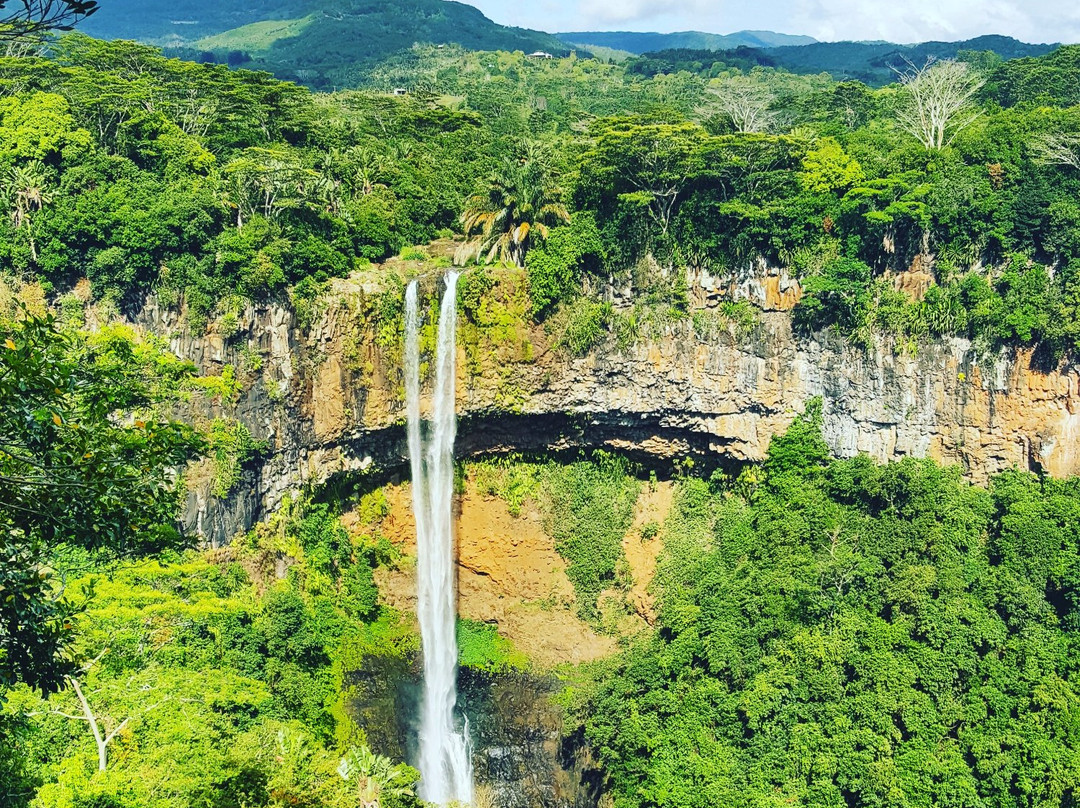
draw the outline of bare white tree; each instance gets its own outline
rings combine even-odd
[[[83,712],[83,716],[73,716],[57,712],[58,715],[73,719],[86,721],[89,725],[97,747],[99,771],[105,771],[107,766],[107,748],[109,744],[128,724],[130,719],[125,719],[110,731],[104,731],[101,724],[95,715],[77,680],[73,677],[69,677],[69,681],[78,699]]]
[[[1069,167],[1080,171],[1080,134],[1051,133],[1040,136],[1034,143],[1036,159],[1043,164]]]
[[[139,716],[131,716],[117,723],[109,720],[106,716],[95,713],[77,678],[70,675],[67,680],[75,694],[81,709],[81,715],[71,714],[57,709],[49,710],[50,714],[76,721],[82,721],[88,724],[96,745],[98,756],[98,771],[106,771],[108,760],[108,745],[133,721],[160,706],[165,702],[159,702],[140,711]],[[84,666],[82,670],[85,675],[108,653],[108,648]],[[111,729],[107,728],[109,723],[116,724]],[[150,690],[144,686],[143,691]]]
[[[953,60],[935,61],[931,59],[920,69],[909,63],[908,69],[899,73],[906,97],[898,112],[898,121],[903,128],[919,140],[927,150],[940,150],[949,145],[959,132],[973,123],[981,114],[971,103],[984,84],[982,77],[967,64]]]
[[[769,89],[762,84],[746,77],[732,77],[708,88],[713,99],[706,107],[707,111],[716,112],[728,119],[736,130],[741,133],[763,133],[772,130],[779,120],[779,113],[771,108],[775,98]]]

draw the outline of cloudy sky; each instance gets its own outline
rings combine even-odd
[[[895,42],[964,39],[987,33],[1008,34],[1029,42],[1080,42],[1080,3],[1075,0],[753,0],[543,0],[466,0],[500,23],[552,31],[613,30],[659,31],[698,30],[725,34],[746,29],[763,29],[795,34],[807,34],[822,40],[883,39]]]

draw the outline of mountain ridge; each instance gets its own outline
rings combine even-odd
[[[562,32],[553,34],[563,42],[571,45],[608,47],[638,55],[652,51],[679,48],[719,50],[733,49],[742,46],[761,48],[768,48],[780,46],[798,46],[816,43],[816,39],[810,36],[786,34],[762,30],[744,30],[725,35],[699,31],[685,31],[668,33],[616,31],[600,32]]]
[[[473,6],[453,0],[274,0],[254,6],[243,0],[112,0],[80,28],[92,36],[110,39],[132,39],[155,45],[192,51],[181,55],[192,56],[207,50],[202,56],[223,61],[227,52],[244,54],[246,59],[283,77],[303,76],[303,81],[316,87],[330,82],[327,75],[379,60],[419,42],[460,45],[473,50],[545,51],[557,55],[569,54],[569,48],[548,33],[496,24]]]
[[[539,51],[559,56],[594,49],[600,59],[656,55],[650,68],[653,72],[676,72],[687,68],[678,52],[689,51],[705,65],[722,62],[737,66],[755,64],[802,73],[829,73],[839,79],[856,79],[871,85],[888,84],[907,63],[920,64],[931,58],[954,58],[963,51],[990,51],[1003,60],[1043,55],[1058,46],[1024,43],[1010,37],[991,35],[955,42],[930,42],[907,45],[884,42],[818,42],[811,37],[748,29],[726,35],[687,31],[666,34],[650,32],[574,32],[553,34],[497,24],[472,5],[452,0],[269,0],[256,6],[245,0],[111,0],[80,27],[90,35],[110,39],[133,39],[166,48],[182,58],[242,64],[320,89],[354,85],[368,68],[419,43],[455,45],[478,51]]]
[[[1058,48],[1059,44],[1026,43],[1004,35],[991,34],[958,41],[928,41],[914,44],[843,42],[819,42],[803,46],[781,46],[768,49],[767,56],[779,67],[798,73],[828,72],[838,79],[857,79],[872,86],[895,81],[897,69],[902,70],[909,64],[922,65],[929,59],[955,58],[963,52],[991,52],[1004,60],[1043,55]]]
[[[984,69],[991,70],[996,62],[1042,56],[1059,48],[1057,44],[1031,44],[1000,35],[985,35],[973,39],[954,42],[935,41],[905,45],[883,42],[841,42],[767,48],[753,48],[746,46],[725,50],[691,49],[668,49],[632,56],[627,63],[631,72],[646,76],[687,71],[708,76],[718,75],[718,71],[734,68],[749,70],[757,67],[781,69],[796,74],[830,74],[835,80],[859,80],[871,86],[882,86],[896,81],[898,76],[913,65],[921,66],[932,60],[963,58],[979,63]]]

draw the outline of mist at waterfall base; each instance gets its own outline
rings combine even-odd
[[[421,628],[423,676],[419,739],[420,798],[438,805],[473,802],[473,779],[467,728],[459,728],[455,722],[457,659],[452,507],[456,426],[455,397],[456,303],[457,273],[448,273],[439,318],[431,421],[425,433],[421,420],[419,334],[420,318],[418,282],[414,281],[407,287],[405,305],[405,363],[408,446],[411,467],[413,507],[417,531],[418,616]]]

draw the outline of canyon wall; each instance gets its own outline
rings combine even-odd
[[[660,463],[688,458],[737,462],[762,460],[772,436],[784,430],[812,397],[824,399],[826,439],[838,457],[865,453],[882,462],[912,455],[960,465],[975,482],[1013,466],[1064,476],[1080,473],[1080,367],[1070,366],[1047,372],[1036,369],[1026,352],[983,353],[965,340],[953,339],[922,345],[915,356],[898,355],[883,341],[872,353],[854,349],[830,333],[796,336],[787,309],[798,298],[790,283],[774,274],[745,285],[745,296],[762,306],[757,327],[743,337],[722,323],[705,337],[690,318],[668,323],[620,348],[611,336],[583,357],[558,347],[550,326],[532,324],[525,318],[479,312],[480,325],[462,328],[459,363],[459,454],[465,456],[494,452],[608,448]],[[218,500],[200,474],[191,475],[184,523],[211,544],[223,544],[275,509],[289,492],[362,473],[395,474],[405,468],[404,414],[400,348],[370,313],[381,282],[375,272],[335,282],[302,329],[289,307],[252,304],[229,321],[193,332],[181,314],[148,301],[135,324],[164,338],[172,350],[212,375],[234,365],[243,387],[236,400],[213,402],[210,411],[243,420],[263,446],[229,496]],[[715,302],[715,281],[704,278],[691,288],[691,303],[705,311]],[[505,299],[521,298],[511,277]],[[427,281],[427,299],[436,294],[434,274]]]

